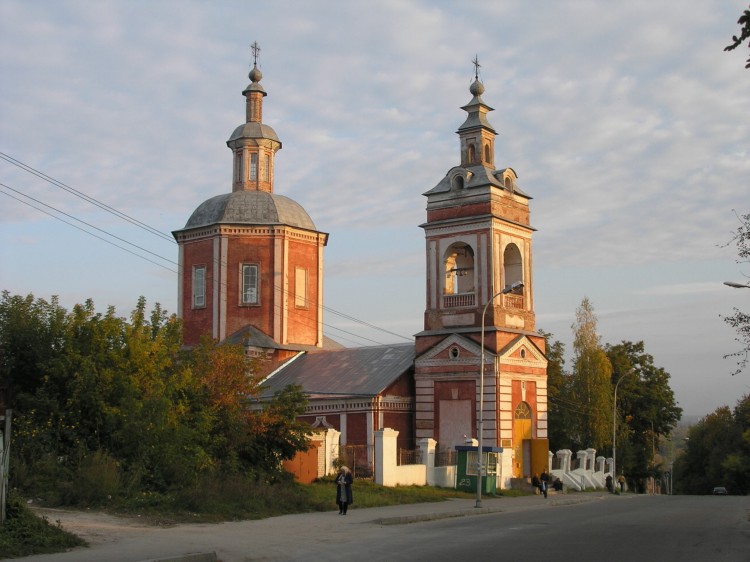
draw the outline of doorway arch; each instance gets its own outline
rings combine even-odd
[[[513,476],[519,478],[527,476],[531,476],[531,454],[530,445],[532,437],[532,411],[530,406],[526,401],[521,401],[515,409],[513,423],[513,435],[514,457]]]

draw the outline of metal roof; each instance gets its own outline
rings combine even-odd
[[[314,345],[298,344],[281,344],[254,326],[248,324],[227,337],[225,341],[232,344],[240,344],[246,347],[252,347],[264,349],[275,349],[299,351],[318,351],[322,349]],[[345,349],[342,345],[324,334],[322,350],[341,349]]]
[[[402,375],[413,369],[415,354],[415,347],[413,343],[321,351],[306,353],[284,364],[264,382],[263,397],[270,396],[291,384],[300,385],[306,394],[320,396],[375,396],[382,392]]]
[[[216,224],[236,224],[263,225],[280,224],[315,231],[315,224],[301,205],[288,197],[262,191],[236,191],[231,193],[219,195],[208,199],[198,206],[187,222],[184,229],[188,229]]]

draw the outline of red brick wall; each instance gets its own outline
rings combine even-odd
[[[416,448],[413,427],[414,425],[413,414],[404,412],[383,412],[383,427],[393,429],[398,431],[397,444],[399,448],[403,448],[412,449]]]
[[[213,312],[213,286],[212,281],[214,273],[213,252],[213,239],[205,239],[184,244],[183,270],[181,282],[183,290],[182,301],[184,340],[185,345],[193,346],[197,344],[201,335],[206,334],[210,336],[212,332]],[[193,309],[192,292],[192,284],[193,266],[206,265],[206,285],[205,308]]]
[[[365,413],[351,413],[347,415],[347,426],[346,445],[367,445],[367,421]]]
[[[226,292],[226,332],[227,336],[248,325],[254,326],[269,336],[274,337],[274,319],[287,305],[287,342],[308,345],[319,345],[318,337],[319,315],[318,304],[320,297],[318,290],[319,281],[318,262],[322,249],[316,237],[312,240],[288,239],[286,260],[287,270],[278,275],[274,268],[276,241],[278,234],[269,228],[268,235],[261,234],[228,236],[226,278],[220,281]],[[213,313],[214,243],[216,236],[184,244],[182,285],[183,289],[182,305],[184,328],[184,341],[186,345],[195,345],[203,334],[211,335],[213,331]],[[241,282],[239,266],[244,263],[260,265],[260,288],[258,305],[240,305]],[[192,273],[194,265],[206,265],[206,307],[199,309],[192,309]],[[307,270],[307,307],[295,307],[295,272],[297,267]],[[286,293],[280,296],[286,302],[278,302],[274,283],[281,283],[280,276],[284,278]]]
[[[410,371],[401,376],[388,387],[387,387],[383,393],[384,397],[385,396],[413,397],[415,393],[414,386],[414,380],[413,373]]]

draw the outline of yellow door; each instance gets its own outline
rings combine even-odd
[[[513,436],[514,456],[513,476],[517,478],[531,475],[526,473],[530,470],[529,457],[529,451],[524,451],[524,440],[529,440],[532,436],[532,419],[530,406],[525,402],[521,402],[517,407],[514,414]]]

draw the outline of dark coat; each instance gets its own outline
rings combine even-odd
[[[344,486],[338,484],[339,477],[338,475],[336,479],[337,485],[337,491],[336,500],[337,504],[343,502],[349,504],[353,504],[352,485],[353,480],[351,472],[347,472],[344,476]]]

